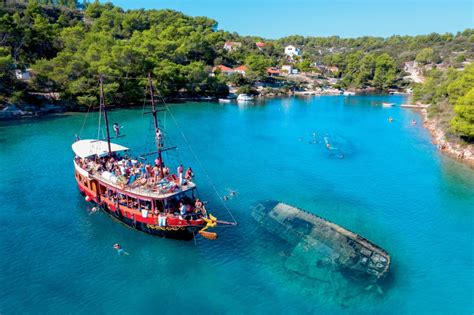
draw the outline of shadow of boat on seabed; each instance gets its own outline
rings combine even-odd
[[[317,283],[318,290],[330,294],[333,300],[343,306],[347,306],[348,301],[357,297],[366,296],[375,296],[382,297],[393,279],[389,272],[391,265],[391,257],[386,251],[363,237],[320,217],[300,209],[274,201],[265,201],[252,208],[252,216],[265,230],[282,239],[291,247],[284,263],[285,269],[295,274]]]

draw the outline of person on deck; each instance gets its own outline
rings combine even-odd
[[[114,123],[113,125],[113,129],[115,133],[115,136],[117,139],[120,135],[120,125],[118,123]]]
[[[158,128],[156,132],[156,138],[158,142],[158,145],[161,149],[163,146],[163,138],[162,134],[161,129]]]
[[[184,165],[180,164],[177,169],[177,172],[179,180],[179,185],[182,185],[183,183],[183,166]]]
[[[152,173],[154,178],[154,181],[157,182],[161,179],[161,173],[159,168],[156,164],[152,169]]]
[[[145,167],[146,172],[147,176],[147,178],[153,177],[153,172],[152,168],[150,164],[146,164]]]
[[[156,158],[154,162],[155,162],[155,166],[160,167],[161,165],[161,159],[157,158]]]
[[[195,207],[196,209],[200,209],[203,207],[203,203],[202,202],[198,197],[195,201]]]
[[[186,171],[185,178],[186,180],[191,181],[194,176],[193,172],[190,166]]]
[[[179,205],[180,215],[183,216],[186,214],[187,209],[185,205],[184,205],[181,201]]]
[[[140,163],[139,166],[140,175],[143,176],[147,177],[146,176],[148,175],[146,170],[146,166],[144,164]]]

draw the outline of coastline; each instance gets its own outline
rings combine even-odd
[[[450,158],[467,165],[474,170],[474,144],[464,145],[447,140],[445,133],[435,120],[429,118],[428,113],[426,108],[410,108],[420,112],[423,119],[423,127],[427,129],[431,135],[432,141],[437,147],[439,152],[446,155]],[[8,122],[42,118],[44,117],[59,116],[71,114],[80,112],[81,111],[58,110],[51,110],[53,111],[37,112],[33,114],[23,115],[13,115],[7,118],[0,119],[0,122]],[[263,95],[259,95],[256,99],[269,99],[273,98],[299,96],[323,96],[321,95],[333,96],[342,95],[339,93],[314,93],[317,91],[306,91],[304,92],[294,93],[289,93],[281,95],[275,95],[271,94]],[[170,103],[179,103],[192,101],[196,102],[205,101],[217,102],[218,98],[176,98],[167,100]],[[120,108],[134,107],[132,106],[121,106],[115,107],[113,105],[113,109]]]
[[[428,117],[427,109],[421,109],[420,112],[423,118],[423,125],[430,133],[432,138],[432,142],[437,145],[438,151],[453,159],[465,164],[474,169],[474,144],[464,145],[447,140],[445,132],[438,125],[436,121]]]

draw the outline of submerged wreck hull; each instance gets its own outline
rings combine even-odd
[[[327,279],[331,277],[330,273],[336,271],[345,276],[352,278],[376,281],[381,278],[385,277],[389,270],[391,261],[390,255],[384,250],[363,237],[344,228],[313,214],[289,205],[277,202],[266,202],[255,207],[252,212],[252,216],[268,231],[280,237],[290,244],[295,246],[286,263],[286,267],[291,270],[319,280]]]

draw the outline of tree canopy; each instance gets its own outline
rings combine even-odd
[[[432,34],[420,36],[393,36],[388,38],[368,37],[355,38],[290,36],[276,40],[269,40],[252,36],[243,36],[217,29],[215,20],[205,17],[191,17],[172,10],[124,10],[109,3],[68,0],[39,0],[21,1],[7,0],[0,10],[0,66],[4,72],[0,76],[0,100],[7,100],[34,92],[58,92],[62,103],[72,106],[89,106],[97,101],[97,80],[99,75],[105,75],[105,87],[110,101],[119,104],[141,104],[143,97],[144,78],[150,71],[157,82],[156,86],[164,97],[222,95],[228,94],[227,82],[238,86],[251,85],[253,81],[265,79],[267,67],[278,66],[291,62],[293,67],[303,72],[319,72],[318,65],[335,66],[339,70],[327,74],[341,79],[340,86],[344,88],[362,88],[371,87],[383,90],[401,85],[403,81],[403,62],[416,59],[421,63],[439,62],[454,62],[459,65],[473,58],[474,30],[467,30],[454,34]],[[210,75],[212,67],[220,64],[233,68],[244,64],[249,68],[245,78],[225,75]],[[284,53],[284,45],[293,44],[302,49],[304,55],[296,60],[288,60]],[[32,69],[33,79],[27,83],[15,79],[14,70]],[[239,48],[228,51],[223,47],[226,41],[240,42]],[[263,47],[257,47],[256,42],[264,42]]]
[[[430,110],[430,114],[442,122],[444,121],[448,122],[452,132],[469,142],[474,142],[474,64],[471,64],[462,71],[456,70],[452,68],[445,70],[433,69],[428,75],[425,82],[414,89],[414,100],[431,104]]]

